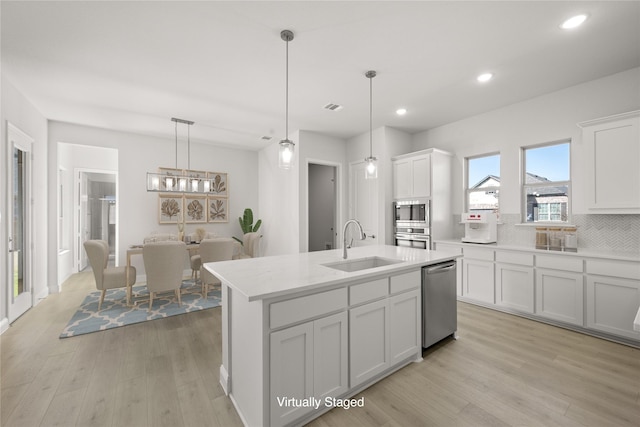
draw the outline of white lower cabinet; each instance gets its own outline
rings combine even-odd
[[[542,268],[536,268],[536,299],[535,314],[546,318],[584,327],[584,281],[582,273],[567,271],[554,270]]]
[[[380,373],[390,366],[389,325],[389,308],[388,299],[383,299],[354,308],[349,310],[350,358],[350,383],[351,387],[357,386]]]
[[[337,396],[348,390],[347,366],[348,360],[347,311],[271,333],[270,342],[270,365],[271,425],[275,426],[287,424],[310,412],[314,408],[297,405],[284,405],[279,399],[295,398],[300,400],[312,397],[323,399],[328,396]]]
[[[634,331],[633,326],[634,319],[640,305],[640,280],[594,275],[587,275],[587,327],[600,331],[640,340],[640,332]]]
[[[421,294],[419,290],[413,291],[393,296],[389,300],[389,317],[390,321],[389,332],[390,360],[391,366],[406,359],[417,352],[421,350],[422,343],[421,330],[420,326],[421,322]]]
[[[493,304],[495,303],[494,286],[494,262],[463,258],[463,296],[469,298],[483,302]]]
[[[525,266],[508,264],[496,263],[495,272],[496,304],[502,306],[525,312],[530,314],[534,312],[534,268]]]

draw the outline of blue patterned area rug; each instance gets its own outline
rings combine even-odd
[[[126,306],[126,288],[107,290],[101,310],[97,311],[100,294],[100,290],[90,293],[73,316],[59,337],[66,338],[142,322],[221,306],[220,289],[210,289],[207,299],[203,299],[201,293],[201,285],[191,279],[183,281],[181,289],[185,290],[181,296],[181,307],[178,303],[173,292],[163,293],[154,298],[153,307],[149,313],[148,308],[148,291],[145,285],[133,286],[133,300],[147,299],[147,300],[132,306]]]

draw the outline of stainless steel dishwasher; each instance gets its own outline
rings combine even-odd
[[[457,322],[456,277],[456,260],[441,263],[423,267],[422,272],[422,304],[423,326],[422,346],[426,348],[449,336],[456,338]]]

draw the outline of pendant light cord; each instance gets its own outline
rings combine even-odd
[[[177,165],[178,163],[177,159],[178,155],[178,133],[177,126],[178,128],[178,123],[179,122],[175,121],[175,169],[177,169]]]
[[[373,157],[372,154],[372,78],[374,77],[369,77],[370,83],[370,158]]]
[[[190,164],[190,125],[187,125],[188,135],[188,168],[186,169],[190,170],[191,169]]]
[[[288,98],[289,90],[288,86],[289,66],[289,53],[288,46],[289,42],[287,39],[286,44],[286,87],[285,94],[286,92],[285,113],[285,138],[288,142]]]

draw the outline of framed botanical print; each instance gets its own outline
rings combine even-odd
[[[210,194],[217,196],[228,196],[228,177],[227,173],[212,172],[208,172],[207,177],[211,182]]]
[[[158,200],[158,221],[160,224],[177,223],[183,210],[183,195],[164,194],[160,194]]]
[[[229,222],[229,213],[228,198],[226,197],[209,196],[207,199],[207,215],[209,223],[214,223]]]
[[[163,168],[158,168],[159,174],[164,175],[161,179],[159,185],[159,191],[177,191],[179,185],[177,176],[183,176],[183,169]]]
[[[207,223],[207,197],[202,195],[190,195],[186,194],[184,198],[184,213],[185,223]]]

